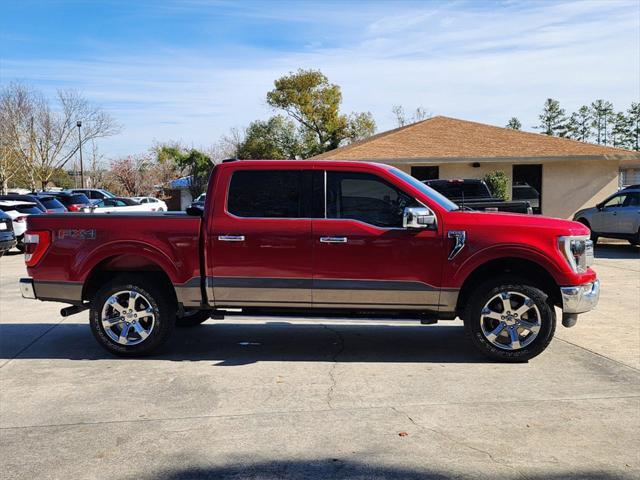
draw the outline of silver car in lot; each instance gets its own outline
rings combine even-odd
[[[632,185],[612,195],[594,207],[581,210],[575,213],[574,220],[584,224],[591,230],[591,238],[595,245],[599,237],[626,239],[633,245],[640,245],[640,185]]]

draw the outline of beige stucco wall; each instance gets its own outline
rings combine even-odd
[[[591,161],[589,162],[552,162],[543,164],[543,199],[542,210],[544,214],[564,218],[571,218],[576,211],[582,208],[591,207],[603,200],[609,195],[616,192],[618,187],[619,161]]]
[[[594,205],[616,191],[618,187],[619,161],[603,161],[564,161],[542,162],[543,168],[542,191],[542,211],[544,215],[570,219],[577,210]],[[493,162],[480,162],[480,167],[476,168],[472,167],[471,163],[459,163],[439,164],[440,178],[446,179],[459,178],[482,178],[486,173],[497,170],[501,170],[505,172],[509,180],[508,192],[511,193],[512,171],[513,163]],[[396,165],[409,174],[411,171],[411,165]]]

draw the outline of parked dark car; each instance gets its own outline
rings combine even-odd
[[[92,203],[87,196],[81,193],[72,193],[64,191],[62,192],[44,192],[41,194],[51,195],[57,200],[70,212],[77,212],[82,211],[82,209],[86,207],[90,207]]]
[[[36,208],[42,213],[46,213],[47,209],[43,203],[42,203],[40,198],[35,194],[8,194],[4,195],[0,195],[0,200],[8,200],[25,202],[34,203]]]
[[[456,179],[448,180],[438,179],[422,181],[427,185],[443,195],[461,207],[466,209],[477,210],[500,211],[515,213],[532,214],[533,212],[529,201],[506,201],[500,198],[493,197],[487,185],[483,180],[475,179]]]
[[[16,245],[16,238],[13,230],[12,221],[11,217],[7,214],[4,211],[0,210],[0,257],[4,255],[8,251]]]
[[[85,194],[89,199],[94,200],[94,199],[101,200],[109,198],[114,198],[117,196],[112,193],[106,190],[102,189],[70,189],[69,192],[72,193],[78,193]]]
[[[528,201],[534,211],[539,210],[540,206],[540,193],[533,187],[526,183],[514,183],[512,187],[512,200]]]
[[[47,213],[64,213],[68,211],[68,210],[56,197],[52,196],[43,196],[39,198],[40,202],[45,206]]]

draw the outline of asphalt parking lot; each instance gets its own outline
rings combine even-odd
[[[198,328],[178,331],[168,349],[161,355],[141,360],[122,360],[105,353],[90,335],[86,312],[66,319],[59,316],[60,305],[21,299],[16,280],[25,273],[21,254],[0,258],[0,479],[153,479],[157,478],[348,479],[416,478],[557,479],[571,478],[610,479],[640,478],[640,250],[620,242],[597,247],[596,269],[603,283],[600,308],[582,317],[574,329],[561,328],[547,351],[527,364],[507,365],[488,362],[465,340],[460,322],[443,322],[435,327],[408,323],[268,320],[210,321]]]

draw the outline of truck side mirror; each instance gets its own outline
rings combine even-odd
[[[403,212],[403,227],[409,229],[433,229],[436,225],[436,218],[433,212],[429,209],[425,207],[406,207]]]

